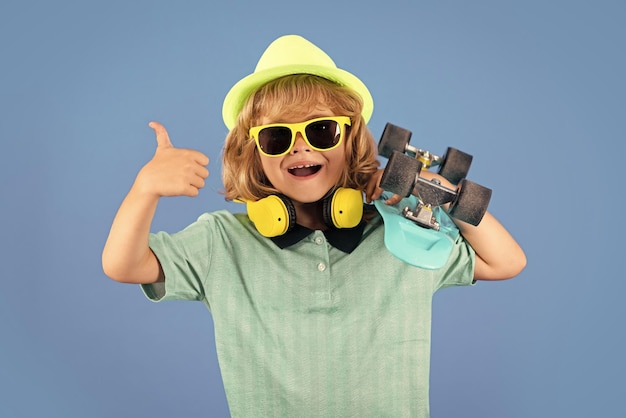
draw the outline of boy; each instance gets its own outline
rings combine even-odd
[[[338,68],[324,52],[300,36],[279,37],[266,49],[253,73],[238,82],[225,97],[223,117],[229,131],[223,153],[223,177],[226,199],[246,202],[248,213],[232,214],[225,211],[203,214],[196,222],[177,234],[150,234],[150,224],[161,196],[196,196],[208,175],[208,158],[196,151],[175,148],[162,124],[150,123],[157,136],[156,156],[142,168],[116,216],[102,256],[105,273],[119,282],[140,284],[150,300],[185,299],[203,301],[214,318],[217,353],[232,416],[413,416],[428,417],[428,383],[432,294],[440,288],[483,280],[507,279],[516,275],[525,267],[525,255],[513,238],[488,212],[477,227],[458,222],[461,233],[446,267],[438,270],[424,270],[405,264],[387,251],[383,242],[384,224],[369,204],[364,211],[362,193],[368,202],[381,196],[375,143],[366,125],[373,110],[373,101],[365,85],[353,75]],[[396,203],[401,199],[395,195],[388,203]]]

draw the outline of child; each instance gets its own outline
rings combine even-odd
[[[428,392],[432,294],[440,287],[471,284],[475,280],[509,279],[525,268],[525,254],[511,236],[488,212],[477,227],[458,222],[461,232],[447,266],[438,270],[424,270],[408,265],[392,255],[383,245],[383,223],[371,205],[363,205],[363,193],[368,203],[382,195],[375,143],[366,125],[374,107],[370,94],[358,77],[338,68],[324,52],[300,36],[283,36],[272,43],[263,54],[254,73],[238,82],[226,96],[222,115],[229,130],[223,154],[223,177],[226,199],[246,202],[248,214],[233,214],[223,211],[203,214],[196,222],[177,234],[150,234],[150,225],[161,196],[196,196],[208,175],[208,158],[200,152],[175,148],[162,124],[150,123],[158,138],[155,157],[143,167],[115,217],[103,254],[104,272],[116,281],[140,284],[150,300],[185,299],[203,301],[213,316],[218,357],[232,417],[294,416],[424,417],[429,415]],[[396,203],[401,199],[395,195],[388,203]]]

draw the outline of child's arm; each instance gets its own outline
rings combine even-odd
[[[470,243],[476,254],[474,277],[477,280],[500,280],[512,278],[519,274],[526,267],[526,258],[525,254],[519,245],[504,227],[488,211],[478,226],[475,226],[455,220],[464,238]]]
[[[155,121],[149,124],[156,132],[157,148],[153,158],[140,170],[131,189],[122,203],[115,217],[102,254],[102,263],[105,274],[114,280],[127,283],[152,283],[164,280],[163,272],[156,257],[149,247],[148,243],[151,225],[159,199],[163,196],[197,196],[208,175],[207,165],[210,159],[198,151],[174,148],[165,127]]]
[[[474,226],[458,220],[454,220],[463,236],[475,251],[476,255],[474,278],[478,280],[500,280],[512,278],[521,272],[526,267],[526,257],[523,250],[509,233],[488,211],[478,226]],[[378,185],[383,170],[379,170],[371,179],[366,191],[366,197],[368,201],[378,199],[383,191]],[[432,172],[422,171],[419,176],[429,179],[435,177],[439,179],[442,185],[451,189],[456,189],[448,180]],[[395,195],[386,202],[390,204],[395,204],[402,200],[400,196]]]

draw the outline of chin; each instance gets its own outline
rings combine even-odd
[[[285,194],[292,200],[304,204],[308,204],[317,202],[323,199],[327,194],[331,187],[326,188],[328,189],[313,192],[305,189],[307,193],[301,193]]]

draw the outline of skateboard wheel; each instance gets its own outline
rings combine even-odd
[[[408,156],[398,151],[394,151],[390,156],[387,164],[381,177],[380,183],[380,187],[385,190],[404,197],[411,195],[422,167],[422,163],[416,159]]]
[[[456,185],[463,179],[467,177],[473,157],[471,155],[454,148],[448,147],[448,148],[439,169],[439,174],[441,175],[452,183]]]
[[[404,153],[412,135],[411,131],[405,129],[387,122],[384,129],[379,142],[378,149],[379,155],[380,155],[389,159],[394,150],[403,153]]]
[[[449,215],[456,219],[463,221],[475,226],[479,224],[487,210],[488,205],[492,194],[492,190],[464,178],[460,183],[456,193],[456,198],[451,204],[449,210]]]

